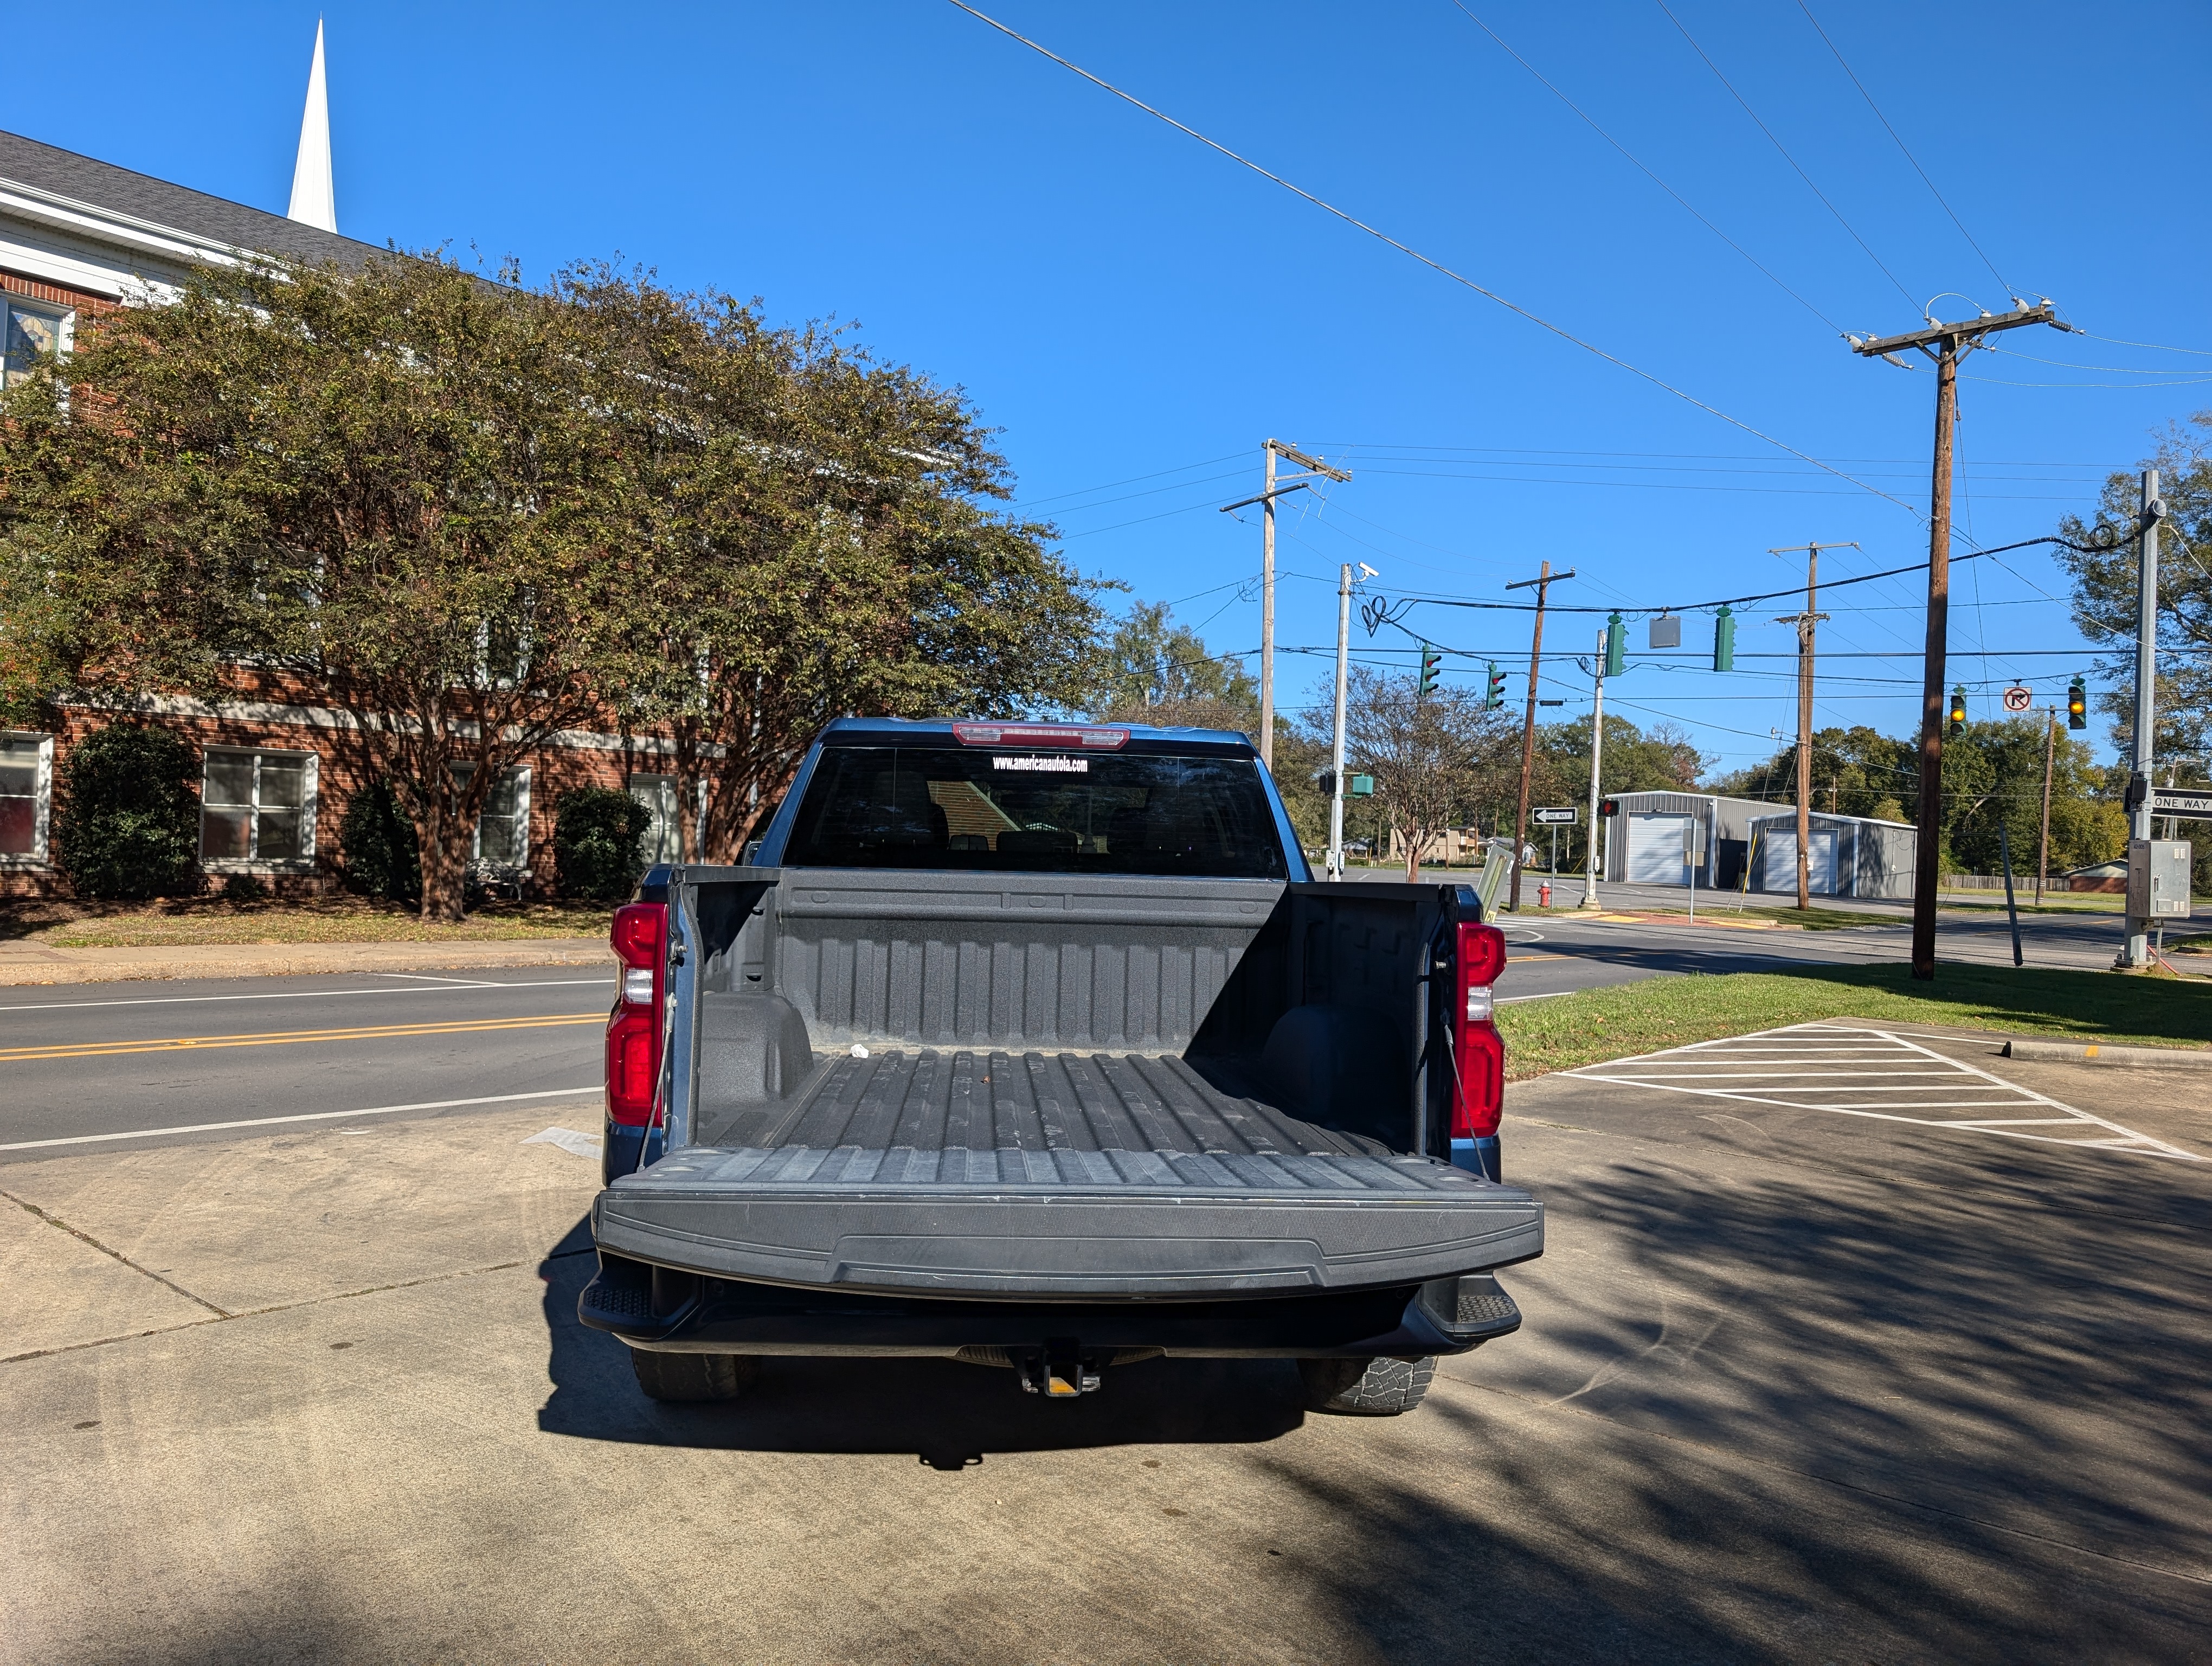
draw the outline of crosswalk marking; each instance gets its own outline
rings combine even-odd
[[[1810,1110],[2079,1148],[2128,1152],[2181,1161],[2205,1160],[2196,1153],[2025,1088],[1923,1045],[1910,1033],[1820,1021],[1695,1044],[1565,1073],[1583,1079],[1800,1110]],[[1911,1113],[1978,1110],[1998,1113],[1986,1116],[1940,1116]]]

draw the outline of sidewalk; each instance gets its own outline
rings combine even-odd
[[[171,945],[158,947],[64,948],[21,941],[0,943],[0,987],[171,978],[224,979],[251,976],[458,970],[534,966],[595,966],[612,969],[611,950],[602,937],[529,939],[440,944],[418,942]]]

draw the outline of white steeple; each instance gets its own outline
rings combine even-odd
[[[330,232],[337,232],[325,80],[323,23],[319,20],[288,218]]]

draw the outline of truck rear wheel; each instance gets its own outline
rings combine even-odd
[[[1297,1361],[1309,1409],[1334,1414],[1383,1416],[1401,1414],[1419,1405],[1433,1377],[1437,1362],[1433,1356],[1416,1359],[1380,1358],[1370,1359],[1304,1359]]]
[[[757,1377],[758,1363],[751,1357],[725,1354],[667,1353],[631,1348],[630,1359],[639,1386],[647,1396],[664,1402],[692,1402],[726,1401],[737,1397]]]

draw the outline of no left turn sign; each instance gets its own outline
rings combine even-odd
[[[2024,686],[2014,685],[2004,690],[2002,697],[2003,707],[2007,711],[2014,713],[2026,712],[2032,708],[2033,696],[2031,690]]]

